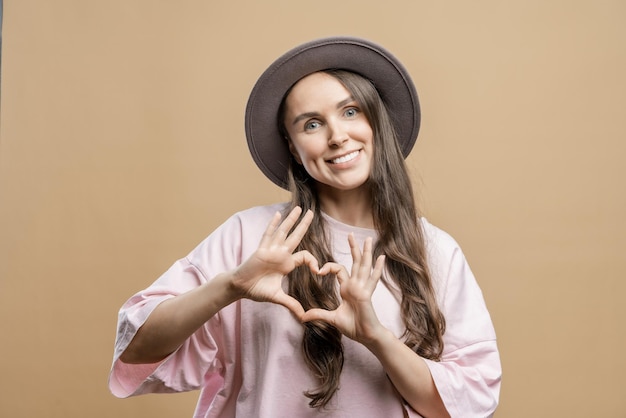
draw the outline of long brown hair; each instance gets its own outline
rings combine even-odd
[[[386,254],[386,271],[382,280],[400,290],[402,319],[406,328],[404,335],[405,344],[422,357],[433,360],[439,360],[443,349],[443,334],[445,330],[445,320],[438,307],[427,262],[425,238],[412,190],[411,183],[390,116],[376,89],[370,81],[354,73],[342,70],[329,70],[324,71],[341,82],[360,106],[372,128],[374,137],[374,159],[367,185],[371,194],[374,224],[378,234],[378,240],[374,250],[374,258],[381,254]],[[324,408],[338,389],[343,362],[342,334],[336,328],[322,321],[306,323],[302,345],[305,361],[319,383],[318,387],[304,393],[311,399],[309,406],[316,408]],[[289,170],[289,183],[293,198],[285,211],[289,212],[295,206],[313,210],[315,214],[313,222],[297,250],[306,249],[322,264],[333,260],[330,248],[325,222],[322,216],[315,182],[293,157]],[[313,275],[307,267],[299,267],[289,275],[289,293],[299,301],[305,310],[313,308],[335,309],[340,303],[335,280]],[[278,123],[282,134],[287,138],[284,122],[286,93],[278,115]]]

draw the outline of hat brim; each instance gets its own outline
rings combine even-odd
[[[369,79],[377,89],[391,116],[403,155],[408,156],[416,141],[420,125],[420,109],[416,89],[406,69],[396,58],[382,47],[364,39],[349,37],[333,37],[315,40],[301,45],[289,51],[273,62],[260,77],[252,90],[246,107],[245,128],[248,146],[255,163],[270,180],[282,188],[288,189],[287,175],[290,158],[288,147],[278,128],[277,113],[285,93],[300,79],[315,72],[332,69],[340,69],[355,72]]]

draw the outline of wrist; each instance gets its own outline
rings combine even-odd
[[[226,289],[229,295],[234,299],[233,301],[245,298],[246,294],[245,286],[244,285],[247,281],[246,277],[245,270],[242,270],[242,266],[240,266],[224,274],[224,278],[226,285]]]
[[[384,352],[388,346],[400,340],[388,329],[381,325],[381,326],[370,338],[366,340],[361,342],[366,348],[374,354],[378,356],[379,353]]]
[[[209,283],[210,287],[214,288],[210,292],[220,300],[218,303],[220,309],[242,298],[244,293],[237,287],[234,281],[234,272],[225,272],[217,275]]]

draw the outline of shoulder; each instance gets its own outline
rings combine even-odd
[[[233,214],[214,230],[187,255],[187,261],[202,270],[207,277],[211,277],[217,272],[235,267],[258,247],[259,242],[273,215],[284,208],[286,204],[275,204],[273,205],[259,206],[239,211]]]
[[[474,279],[464,254],[457,241],[448,233],[432,224],[426,219],[422,217],[421,222],[423,228],[426,244],[428,263],[436,287],[440,296],[451,289],[459,287],[462,288],[468,280],[473,281]]]
[[[420,220],[429,252],[433,252],[439,253],[450,254],[460,249],[458,242],[447,232],[429,222],[426,218],[422,217]]]
[[[231,238],[238,237],[253,237],[260,236],[265,230],[268,224],[276,212],[281,212],[287,204],[283,203],[269,205],[257,206],[239,211],[233,214],[227,219],[209,235],[208,240],[215,236],[226,236]]]

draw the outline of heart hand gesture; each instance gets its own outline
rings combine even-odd
[[[332,311],[321,309],[312,309],[306,312],[302,318],[303,322],[315,320],[322,320],[336,327],[347,337],[364,344],[375,339],[379,332],[386,330],[376,316],[372,302],[372,295],[381,276],[384,266],[384,255],[378,256],[372,270],[372,239],[367,237],[362,253],[351,233],[349,240],[353,260],[353,264],[350,275],[342,265],[335,263],[327,263],[318,271],[321,275],[335,273],[340,286],[341,303],[338,308]]]

